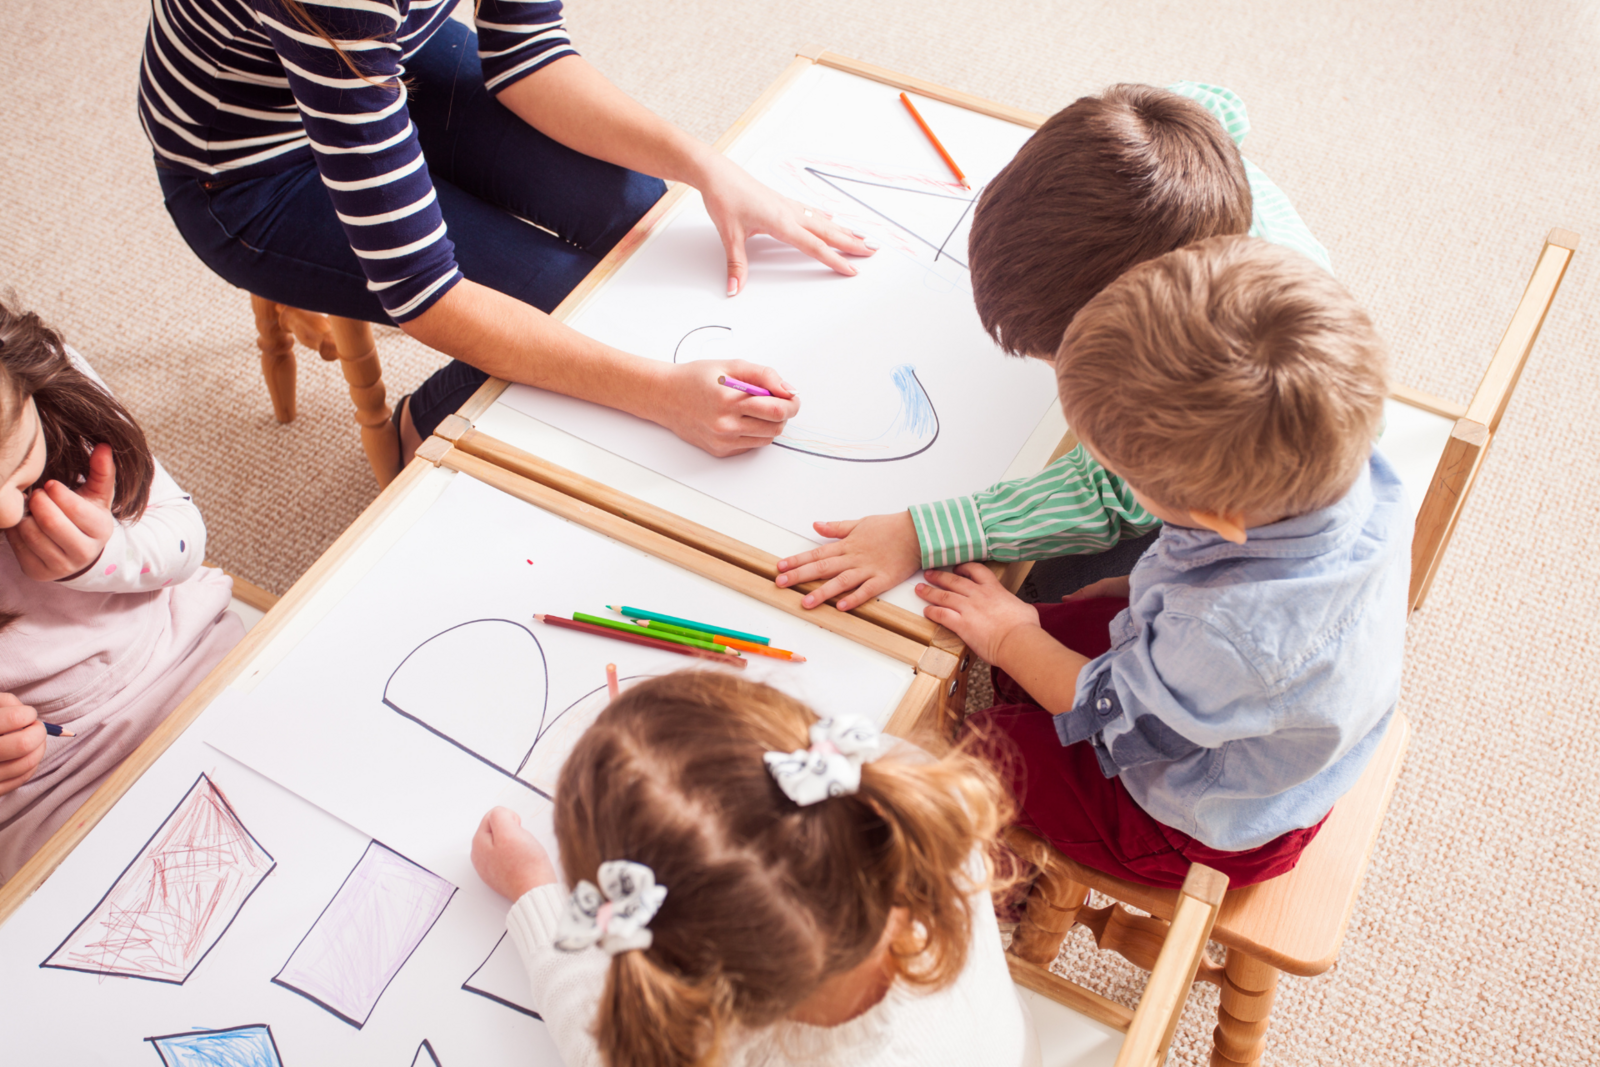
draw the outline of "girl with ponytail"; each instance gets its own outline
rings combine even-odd
[[[642,682],[612,702],[578,743],[561,772],[555,799],[555,834],[570,895],[541,846],[506,808],[487,813],[473,842],[473,861],[487,884],[514,902],[507,925],[529,971],[533,994],[568,1067],[742,1067],[755,1064],[880,1065],[986,1064],[1017,1067],[1038,1062],[1038,1042],[1008,974],[991,902],[991,848],[1010,814],[1004,792],[983,762],[959,749],[939,759],[886,737],[861,718],[820,719],[807,706],[771,688],[718,673],[690,671]]]

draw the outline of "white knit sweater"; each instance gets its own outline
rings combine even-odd
[[[1031,1019],[1009,975],[989,894],[985,891],[973,896],[973,936],[965,969],[951,986],[926,994],[896,982],[878,1004],[856,1018],[831,1028],[786,1022],[746,1037],[728,1049],[724,1067],[774,1067],[792,1064],[808,1067],[927,1067],[982,1064],[988,1067],[1036,1067],[1040,1062],[1039,1042]],[[513,905],[506,923],[529,974],[533,1001],[543,1017],[567,1067],[605,1067],[590,1029],[611,958],[597,948],[570,954],[552,947],[567,895],[558,884],[531,890]]]

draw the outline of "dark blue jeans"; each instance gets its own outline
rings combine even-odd
[[[407,64],[409,107],[462,273],[469,278],[548,312],[552,310],[664,193],[664,182],[569,150],[526,124],[485,90],[474,32],[450,19]],[[392,322],[372,293],[309,154],[274,173],[237,177],[197,178],[157,165],[166,206],[185,240],[205,264],[228,282],[262,297],[304,309],[385,324]],[[424,438],[487,378],[485,372],[454,362],[430,378],[411,399],[412,420]]]

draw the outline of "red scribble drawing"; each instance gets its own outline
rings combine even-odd
[[[357,1028],[364,1026],[383,993],[440,916],[456,891],[456,886],[373,840],[323,912],[305,935],[273,982],[306,997]]]
[[[96,906],[40,966],[178,984],[184,983],[229,927],[249,898],[276,865],[272,856],[251,835],[215,784],[203,773]]]

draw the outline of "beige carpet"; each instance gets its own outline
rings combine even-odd
[[[573,0],[570,21],[581,50],[628,91],[701,137],[715,138],[782,69],[795,48],[815,44],[1043,113],[1115,81],[1206,80],[1240,91],[1256,126],[1245,151],[1286,189],[1391,342],[1402,381],[1464,402],[1516,303],[1545,232],[1558,224],[1585,236],[1426,609],[1411,626],[1405,700],[1416,734],[1339,966],[1325,977],[1283,982],[1266,1059],[1271,1064],[1586,1064],[1600,1061],[1600,852],[1591,829],[1599,824],[1596,599],[1600,313],[1599,5],[1571,0],[1366,0],[1326,3],[993,0],[980,6],[940,0],[628,3],[623,0]],[[145,8],[132,0],[7,0],[8,32],[0,41],[0,281],[64,330],[137,414],[169,468],[206,511],[213,559],[276,592],[287,588],[375,495],[337,369],[302,355],[299,420],[277,426],[258,373],[246,297],[213,277],[188,253],[164,214],[133,104]],[[442,360],[388,330],[379,340],[391,396],[407,391]],[[1174,1062],[1202,1064],[1216,996],[1207,989],[1191,999]],[[1068,960],[1123,997],[1132,989],[1123,970]]]

